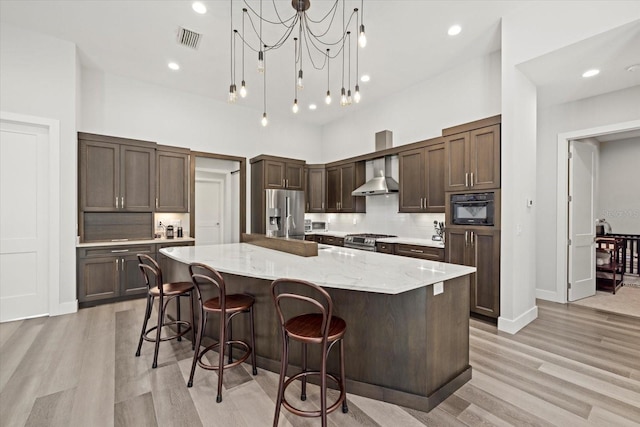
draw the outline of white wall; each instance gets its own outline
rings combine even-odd
[[[558,253],[553,242],[558,232],[556,224],[557,204],[557,195],[558,134],[620,123],[640,119],[640,86],[631,88],[573,102],[551,106],[538,111],[537,140],[536,154],[538,159],[536,175],[537,187],[537,209],[536,227],[539,231],[536,236],[536,254],[537,296],[541,298],[562,301],[562,297],[556,287],[556,274],[559,263],[565,262],[567,256]],[[601,194],[605,187],[600,183],[599,188]]]
[[[3,23],[0,29],[0,109],[9,112],[59,120],[60,124],[60,230],[59,303],[67,307],[76,307],[75,264],[76,208],[77,141],[76,134],[76,83],[77,65],[76,48],[73,43],[22,30],[11,25]]]
[[[382,130],[391,130],[393,134],[393,145],[397,146],[441,136],[442,129],[499,114],[501,110],[500,99],[500,51],[487,56],[477,58],[405,90],[394,96],[352,113],[323,127],[322,144],[324,148],[322,162],[329,162],[375,151],[375,133]]]
[[[629,234],[640,234],[640,181],[638,177],[638,169],[640,162],[640,137],[622,140],[605,142],[600,143],[600,166],[597,178],[599,186],[598,207],[596,214],[597,218],[605,218],[611,226],[614,233]]]

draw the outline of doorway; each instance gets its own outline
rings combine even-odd
[[[556,289],[558,301],[565,303],[569,301],[569,272],[573,267],[569,262],[585,264],[593,263],[594,259],[587,250],[580,255],[570,260],[568,247],[570,227],[574,225],[569,214],[569,171],[568,154],[570,141],[596,137],[618,133],[640,130],[640,119],[634,121],[565,133],[558,135],[558,161],[557,208],[557,236],[556,245],[559,256],[564,256],[565,262],[558,262],[556,281]]]

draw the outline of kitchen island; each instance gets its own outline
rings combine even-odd
[[[209,265],[223,274],[229,293],[246,292],[255,296],[256,353],[259,367],[278,372],[281,349],[277,316],[270,294],[270,281],[284,277],[306,280],[326,288],[334,302],[334,314],[343,318],[348,325],[344,341],[348,392],[428,412],[472,377],[469,357],[469,275],[476,270],[471,267],[386,255],[380,253],[320,245],[317,256],[305,258],[244,243],[218,245],[164,248],[160,252],[170,258],[164,281],[188,280],[188,263],[195,262]],[[247,337],[248,324],[238,321],[233,324],[234,338]],[[289,364],[300,366],[300,352],[293,346]],[[337,372],[337,353],[329,357],[329,371]],[[217,337],[216,326],[214,321],[205,332],[206,336]],[[316,365],[319,359],[317,352],[309,351],[310,366]]]

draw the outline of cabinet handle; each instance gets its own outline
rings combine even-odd
[[[125,259],[123,257],[121,264],[121,268],[123,272],[125,269]]]
[[[321,202],[321,209],[325,210],[324,209],[324,202]]]
[[[121,197],[121,208],[124,208],[124,197]]]
[[[470,186],[473,187],[474,185],[474,175],[473,171],[470,175]]]
[[[119,200],[118,197],[115,197],[115,206],[117,210],[119,207],[119,202],[118,204]]]
[[[410,251],[416,253],[420,253],[420,254],[424,253],[423,250],[411,249],[410,250]]]
[[[468,173],[465,173],[465,187],[466,187],[470,186],[468,184]]]
[[[475,246],[475,232],[473,231],[471,231],[471,236],[470,240],[471,246]]]
[[[120,250],[112,250],[111,253],[124,253],[129,252],[129,249],[124,249]]]
[[[465,230],[465,246],[468,246],[468,231]]]
[[[116,271],[119,271],[119,258],[116,258]]]
[[[155,202],[155,206],[157,210],[158,208],[158,204],[159,206],[158,202],[158,198],[156,196]]]

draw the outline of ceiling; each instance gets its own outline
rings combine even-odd
[[[230,81],[230,1],[213,0],[203,1],[209,12],[199,16],[191,9],[191,1],[149,0],[103,0],[87,1],[37,0],[23,1],[1,0],[0,5],[0,20],[20,27],[75,42],[83,66],[133,78],[226,102]],[[474,58],[500,50],[500,18],[527,2],[511,1],[395,1],[367,0],[363,4],[368,43],[359,56],[360,74],[371,74],[371,82],[361,84],[362,102],[341,108],[336,100],[341,86],[341,61],[331,62],[331,90],[334,100],[329,107],[323,102],[327,87],[327,74],[305,66],[305,86],[298,96],[301,109],[295,119],[319,125],[335,120],[348,112],[355,111]],[[558,94],[574,76],[574,71],[590,56],[612,60],[612,55],[637,57],[638,52],[628,52],[632,43],[637,43],[638,23],[617,34],[623,36],[626,48],[618,50],[609,49],[616,38],[595,42],[586,47],[579,45],[567,47],[563,54],[553,53],[523,66],[523,70],[547,93]],[[291,108],[294,95],[293,45],[289,41],[287,46],[270,53],[267,60],[267,111],[270,116],[294,117]],[[254,110],[258,121],[263,110],[262,77],[256,72],[256,53],[246,51],[245,76],[250,96],[237,102]],[[197,51],[179,45],[176,40],[179,26],[201,33],[203,37]],[[314,20],[326,14],[334,2],[327,0],[313,0],[308,13]],[[585,93],[592,97],[594,92],[582,87],[572,87],[565,98],[579,99]],[[290,16],[293,12],[290,0],[275,0],[282,16]],[[239,29],[241,0],[234,0],[234,21]],[[454,24],[462,25],[462,32],[455,37],[447,36],[447,29]],[[347,13],[360,5],[361,1],[345,0]],[[273,1],[264,0],[263,9],[273,17]],[[182,68],[172,72],[167,66],[168,61],[176,61]],[[280,32],[265,30],[266,38],[272,40]],[[570,65],[574,49],[581,61]],[[610,90],[621,85],[608,84],[597,90]],[[237,65],[236,84],[241,80],[241,66]],[[308,103],[317,103],[317,110],[309,111]],[[258,7],[258,0],[246,0],[253,7]],[[341,24],[341,10],[335,19]],[[597,78],[609,80],[603,73]],[[355,62],[351,68],[355,75]]]

